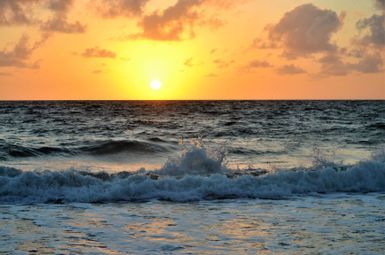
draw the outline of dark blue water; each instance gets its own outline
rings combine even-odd
[[[385,145],[385,101],[166,101],[132,102],[110,101],[104,102],[86,101],[54,102],[0,102],[0,163],[16,166],[20,163],[26,167],[30,165],[41,169],[51,167],[52,160],[72,161],[79,165],[92,165],[104,166],[108,163],[111,168],[140,168],[140,164],[154,166],[161,165],[171,156],[180,151],[180,141],[188,142],[192,139],[200,139],[209,147],[222,148],[226,153],[226,160],[234,167],[256,166],[267,168],[291,167],[310,164],[317,153],[334,160],[353,163],[366,158]]]

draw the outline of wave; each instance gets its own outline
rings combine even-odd
[[[0,159],[5,160],[9,158],[10,157],[20,158],[25,157],[33,157],[46,155],[59,154],[71,154],[75,152],[69,149],[56,147],[42,146],[44,147],[27,147],[19,145],[12,144],[6,143],[4,143],[0,145]]]
[[[157,153],[168,152],[176,148],[175,146],[160,140],[153,139],[148,141],[128,140],[120,140],[116,141],[112,140],[97,142],[91,142],[86,146],[80,146],[67,148],[65,147],[51,147],[47,146],[41,147],[29,147],[7,143],[0,144],[0,160],[5,160],[11,157],[16,158],[45,156],[52,155],[59,155],[63,156],[83,154],[84,155],[90,155],[94,156],[107,155],[122,153]]]
[[[326,164],[307,169],[282,170],[268,173],[261,170],[236,171],[226,168],[221,153],[212,154],[205,148],[194,147],[187,150],[178,158],[168,162],[159,170],[147,171],[143,169],[136,172],[123,172],[112,174],[103,172],[95,173],[73,170],[75,169],[60,172],[46,171],[41,172],[33,171],[24,172],[17,169],[6,167],[0,167],[0,203],[69,203],[73,202],[94,203],[102,203],[132,201],[165,200],[169,201],[182,202],[217,199],[241,198],[282,199],[294,196],[312,195],[320,193],[351,192],[365,193],[370,192],[385,192],[385,154],[377,155],[371,159],[351,166],[345,166],[334,164]]]
[[[139,141],[135,140],[129,141],[112,141],[102,142],[98,144],[91,146],[87,146],[79,148],[80,151],[89,153],[92,155],[104,155],[120,153],[125,152],[148,153],[167,152],[171,150],[172,146],[163,144],[159,144],[154,142]]]

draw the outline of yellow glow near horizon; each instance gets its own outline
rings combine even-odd
[[[162,85],[162,83],[158,80],[153,80],[150,82],[150,86],[153,90],[157,90],[161,89]]]
[[[206,55],[205,50],[198,46],[192,47],[191,42],[180,44],[160,42],[157,43],[145,41],[140,43],[132,42],[124,44],[118,44],[110,49],[127,58],[129,60],[116,62],[110,66],[111,68],[106,79],[112,79],[112,84],[116,85],[110,88],[120,95],[124,95],[127,98],[159,100],[184,98],[197,93],[199,85],[203,77],[210,72],[210,66],[201,64]],[[195,66],[189,66],[185,65],[186,60],[193,56],[198,56],[193,59]],[[161,83],[161,89],[154,89],[150,83],[155,80]]]

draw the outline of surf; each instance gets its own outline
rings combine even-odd
[[[354,193],[385,192],[385,153],[378,153],[369,159],[350,166],[335,164],[322,164],[308,168],[284,169],[269,172],[262,169],[240,170],[231,169],[227,167],[223,153],[194,145],[184,150],[177,158],[171,159],[159,169],[150,170],[142,169],[134,172],[124,171],[116,173],[98,172],[90,172],[71,169],[64,171],[25,171],[8,167],[0,167],[0,203],[70,203],[74,202],[89,203],[142,202],[153,200],[163,200],[175,202],[184,202],[219,199],[285,199],[295,196],[302,196],[343,192]]]

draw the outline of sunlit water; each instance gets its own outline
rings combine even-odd
[[[335,194],[307,197],[298,197],[287,200],[229,200],[205,202],[182,203],[159,202],[111,204],[22,205],[0,205],[1,218],[0,225],[0,253],[18,252],[45,254],[171,254],[344,254],[383,254],[385,247],[384,237],[385,233],[385,194],[360,195]]]
[[[226,102],[0,102],[0,254],[382,254],[385,249],[385,103],[381,101],[244,101]]]

